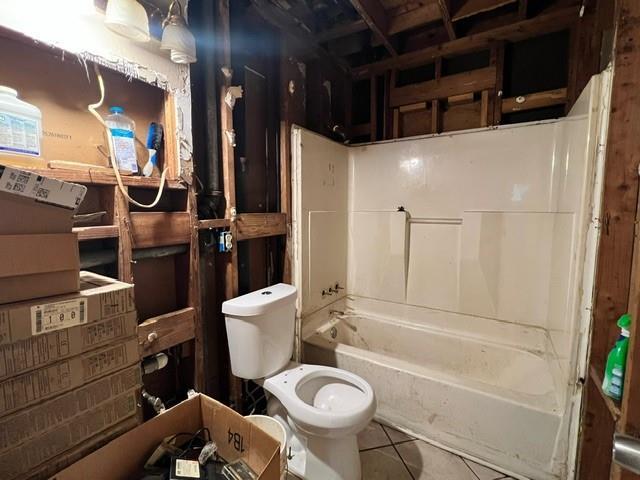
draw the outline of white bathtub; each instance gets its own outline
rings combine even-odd
[[[477,327],[478,335],[464,325],[465,336],[451,326],[460,324],[460,315],[437,311],[431,313],[433,318],[423,318],[430,313],[420,308],[420,322],[407,307],[393,313],[403,316],[391,318],[368,311],[358,310],[358,303],[340,301],[318,312],[304,322],[304,361],[340,367],[360,375],[373,385],[378,401],[377,418],[410,433],[491,465],[511,474],[536,479],[562,478],[564,474],[563,398],[558,395],[557,375],[545,349],[544,332],[489,320]],[[495,341],[492,331],[500,333],[501,342]]]

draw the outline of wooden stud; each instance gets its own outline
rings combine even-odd
[[[119,229],[118,250],[118,276],[119,280],[128,283],[133,283],[132,256],[132,240],[130,230],[131,221],[130,223],[128,202],[118,187],[115,187],[116,223]]]
[[[400,113],[405,113],[413,111],[422,110],[427,108],[427,102],[420,102],[418,103],[400,106],[399,109]]]
[[[377,76],[373,75],[370,80],[370,141],[375,142],[377,139],[377,103]]]
[[[177,112],[174,95],[169,92],[165,93],[164,110],[164,131],[169,133],[164,136],[164,165],[160,165],[161,169],[168,168],[169,170],[167,178],[172,179],[176,179],[180,177],[180,151],[178,143]]]
[[[400,113],[398,108],[394,108],[393,111],[393,138],[399,138],[400,136]]]
[[[489,90],[483,90],[481,93],[481,101],[480,124],[481,127],[487,127],[489,124]]]
[[[193,187],[189,189],[187,200],[187,205],[190,222],[189,226],[190,230],[190,240],[188,282],[188,296],[187,300],[188,304],[193,310],[193,327],[195,336],[194,343],[194,377],[196,390],[204,391],[205,387],[205,359],[205,353],[204,342],[205,338],[202,313],[201,298],[200,269],[200,259],[199,226],[196,194]]]
[[[393,124],[393,113],[389,105],[390,97],[391,84],[392,80],[392,74],[394,77],[395,72],[389,71],[385,72],[384,79],[384,88],[383,111],[383,118],[384,122],[383,127],[383,137],[385,140],[392,138]]]
[[[452,106],[470,103],[474,102],[474,93],[472,92],[447,97],[447,105]]]
[[[431,102],[431,133],[436,134],[441,132],[442,128],[442,119],[441,104],[439,99],[432,99]],[[435,80],[439,82],[442,77],[442,57],[438,57],[435,61],[434,68]]]
[[[505,47],[504,42],[496,43],[491,50],[491,55],[490,64],[496,68],[496,83],[489,101],[492,105],[492,112],[490,112],[490,125],[499,125],[502,120],[503,82],[504,84],[504,63]]]

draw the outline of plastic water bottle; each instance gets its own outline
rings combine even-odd
[[[18,92],[11,88],[0,85],[0,152],[21,155],[40,156],[41,152],[42,122],[42,115],[40,110],[35,106],[18,99]]]
[[[113,138],[115,161],[119,170],[128,170],[137,174],[138,170],[135,141],[135,122],[124,114],[124,108],[117,106],[110,107],[111,114],[107,117],[105,122],[110,130]]]

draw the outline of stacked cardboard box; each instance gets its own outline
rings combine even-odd
[[[108,434],[139,423],[140,411],[138,404],[141,382],[137,336],[137,320],[132,285],[88,272],[79,272],[78,238],[72,233],[73,217],[86,192],[86,187],[41,176],[35,173],[0,166],[0,204],[3,212],[0,224],[0,479],[45,478],[51,471],[50,465],[65,467],[64,460],[73,461],[70,452],[97,448]]]
[[[0,225],[0,304],[70,292],[78,291],[79,254],[77,237],[72,233],[73,215],[86,194],[86,187],[71,183],[45,177],[37,174],[0,165],[0,204],[2,208],[2,218]]]
[[[0,305],[0,479],[26,478],[30,471],[43,470],[43,465],[54,462],[80,446],[87,449],[108,430],[140,417],[139,398],[141,383],[140,360],[136,333],[137,321],[132,286],[91,272],[80,272],[80,292]]]

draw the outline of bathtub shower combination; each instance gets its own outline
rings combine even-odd
[[[568,116],[558,120],[347,147],[299,128],[293,130],[294,282],[298,288],[298,353],[307,362],[337,366],[362,376],[374,388],[378,401],[378,420],[515,476],[536,479],[573,478],[581,393],[579,378],[583,377],[592,296],[602,167],[609,89],[609,73],[593,78]]]

